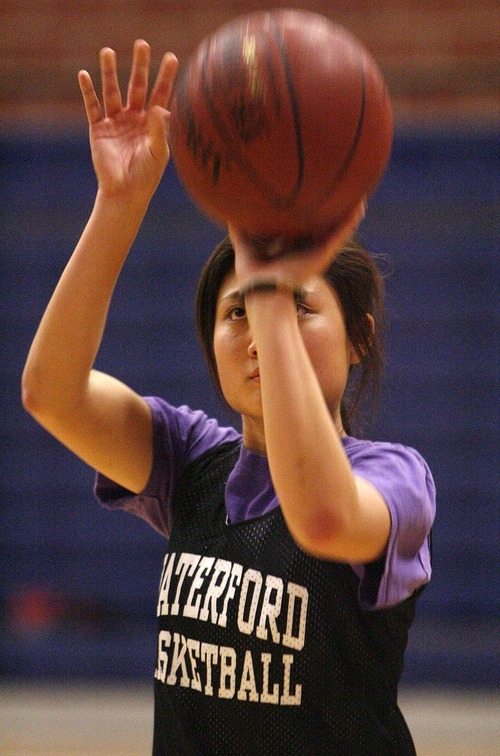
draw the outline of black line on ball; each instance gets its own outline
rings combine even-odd
[[[267,199],[277,210],[285,210],[291,207],[295,201],[303,180],[303,164],[302,145],[300,133],[296,131],[298,154],[298,177],[292,190],[287,195],[282,195],[271,186],[255,168],[251,162],[241,151],[238,143],[224,125],[213,103],[207,75],[207,64],[209,43],[203,49],[201,68],[201,81],[207,107],[214,125],[218,132],[222,142],[226,148],[223,162],[227,167],[233,160],[241,171]],[[298,128],[297,102],[292,101],[292,111],[295,104],[294,121],[295,128]],[[286,77],[290,99],[295,98],[295,93],[290,90],[289,76]]]
[[[295,91],[294,87],[292,74],[282,34],[276,21],[272,13],[270,17],[273,24],[275,38],[279,47],[284,71],[291,103],[297,148],[298,166],[298,174],[296,183],[294,189],[287,198],[287,203],[285,207],[291,204],[300,191],[303,182],[304,170],[304,158],[299,117],[299,110]]]
[[[355,155],[360,138],[365,115],[366,93],[366,83],[363,65],[359,63],[361,87],[361,103],[359,116],[355,134],[350,148],[342,164],[336,173],[328,189],[324,195],[325,201],[333,192],[340,181],[347,171]]]
[[[342,164],[333,177],[331,182],[325,190],[308,203],[302,205],[300,209],[300,215],[304,216],[312,212],[317,212],[329,199],[348,170],[356,152],[361,135],[363,125],[365,116],[366,104],[366,83],[364,67],[360,61],[359,65],[361,88],[361,101],[359,115],[355,133],[350,147]],[[344,208],[346,214],[350,208]]]
[[[276,112],[279,117],[281,114],[281,109],[282,105],[280,95],[278,88],[274,69],[272,60],[270,54],[269,46],[266,46],[265,51],[267,70],[271,87],[273,99],[276,108]]]

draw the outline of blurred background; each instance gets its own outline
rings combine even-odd
[[[203,37],[238,14],[285,5],[317,11],[342,24],[361,39],[379,62],[393,99],[396,129],[391,163],[371,202],[359,235],[370,250],[391,260],[387,282],[390,325],[385,392],[374,436],[415,446],[433,470],[438,492],[438,513],[434,530],[434,576],[422,598],[410,639],[403,685],[407,695],[437,690],[470,697],[486,693],[490,702],[498,688],[498,547],[499,459],[498,368],[500,262],[498,252],[499,6],[495,1],[387,0],[255,2],[220,0],[3,0],[0,9],[0,264],[1,362],[0,555],[0,695],[18,692],[25,719],[8,708],[10,740],[0,741],[0,753],[43,752],[17,742],[13,730],[26,732],[28,691],[42,685],[66,692],[72,684],[97,683],[110,706],[109,685],[140,692],[140,704],[150,713],[149,691],[154,667],[156,593],[165,546],[162,538],[133,516],[103,511],[92,498],[93,473],[34,423],[20,404],[20,376],[32,337],[51,293],[89,215],[96,188],[76,74],[83,67],[97,77],[98,50],[107,44],[116,50],[124,84],[128,78],[133,40],[141,36],[151,44],[155,69],[164,51],[174,50],[182,63]],[[198,272],[223,233],[200,214],[181,187],[170,164],[118,284],[98,365],[142,392],[202,408],[226,422],[209,384],[194,330],[193,301]],[[140,726],[151,726],[146,712]]]

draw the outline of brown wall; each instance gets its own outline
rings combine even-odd
[[[76,80],[77,69],[84,67],[95,73],[98,49],[106,44],[116,49],[125,79],[130,62],[131,44],[136,37],[144,37],[152,45],[155,64],[165,50],[172,49],[182,61],[205,35],[238,14],[274,7],[301,7],[319,12],[346,26],[364,42],[379,62],[392,94],[397,120],[491,120],[498,117],[499,2],[484,0],[381,0],[328,1],[324,0],[268,0],[262,3],[243,0],[2,0],[0,8],[0,116],[5,123],[21,121],[80,123],[83,117]]]

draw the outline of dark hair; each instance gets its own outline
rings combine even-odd
[[[359,416],[358,412],[366,397],[370,397],[372,410],[377,413],[384,362],[383,338],[385,333],[384,280],[373,258],[355,238],[345,243],[340,253],[336,256],[324,275],[337,294],[343,313],[347,335],[361,362],[351,366],[347,386],[341,404],[341,416],[344,430],[350,434],[352,421]],[[371,314],[375,323],[375,330],[366,315]]]
[[[341,403],[341,415],[344,431],[350,435],[352,431],[352,422],[368,394],[371,399],[373,409],[377,409],[383,365],[382,335],[385,325],[383,278],[372,257],[355,238],[344,244],[340,252],[334,259],[324,275],[339,297],[348,337],[360,359],[359,364],[351,366],[346,390]],[[216,364],[213,341],[218,293],[227,275],[234,270],[234,251],[230,240],[227,236],[214,250],[201,273],[196,296],[196,322],[198,335],[207,361],[210,377],[217,394],[224,401]],[[374,332],[366,313],[372,314],[376,325]]]

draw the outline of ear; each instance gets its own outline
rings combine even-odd
[[[359,364],[365,355],[367,351],[364,351],[360,354],[351,343],[350,346],[350,365]],[[369,313],[367,313],[366,316],[369,322],[371,334],[373,335],[375,331],[375,322],[373,316]]]

